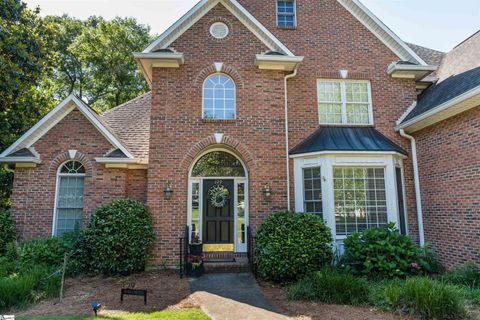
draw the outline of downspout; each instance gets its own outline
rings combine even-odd
[[[289,141],[288,108],[288,87],[287,85],[288,79],[295,77],[297,74],[298,68],[298,64],[294,69],[293,73],[289,74],[284,77],[285,102],[285,145],[286,163],[286,167],[287,189],[287,205],[289,212],[291,209],[290,185],[290,172],[289,149]]]
[[[8,166],[10,165],[8,164],[4,164],[4,167],[5,171],[12,173],[16,172]]]
[[[424,232],[423,219],[423,215],[420,184],[417,156],[416,142],[414,137],[405,133],[404,129],[400,129],[399,132],[401,136],[410,140],[411,144],[412,158],[414,178],[415,192],[416,201],[417,209],[418,229],[419,233],[419,242],[422,247],[425,243]]]

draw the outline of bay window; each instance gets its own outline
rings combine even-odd
[[[376,155],[372,154],[336,153],[320,153],[316,155],[303,155],[293,156],[294,160],[295,211],[313,213],[321,216],[331,230],[335,240],[338,244],[342,243],[344,238],[355,232],[361,232],[368,228],[387,227],[389,223],[396,223],[398,228],[407,213],[399,204],[396,173],[398,167],[403,166],[402,156],[393,154]]]

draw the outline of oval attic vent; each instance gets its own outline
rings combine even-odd
[[[213,37],[217,39],[222,39],[228,36],[229,32],[229,30],[228,26],[224,23],[220,22],[215,22],[217,23],[212,24],[210,28],[210,32]]]

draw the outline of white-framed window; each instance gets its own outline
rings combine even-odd
[[[403,166],[400,155],[386,154],[370,154],[366,152],[346,153],[332,152],[334,153],[319,153],[318,155],[294,156],[294,174],[295,208],[296,212],[308,212],[307,207],[306,195],[309,185],[305,183],[305,170],[320,168],[320,179],[323,219],[331,230],[336,241],[340,243],[350,234],[355,231],[361,231],[367,228],[387,226],[388,223],[396,223],[399,228],[401,211],[399,207],[395,174],[397,165]]]
[[[277,26],[282,27],[296,27],[296,4],[295,0],[277,0]]]
[[[318,107],[319,119],[319,124],[334,124],[373,125],[373,112],[371,90],[371,86],[370,81],[358,80],[334,80],[318,79],[317,84]]]
[[[303,169],[303,179],[304,207],[304,211],[309,213],[313,213],[322,217],[323,217],[322,197],[321,178],[321,167],[308,167]]]
[[[236,118],[236,85],[232,78],[224,74],[213,74],[206,79],[203,86],[203,119],[221,119],[232,120]]]
[[[386,227],[388,223],[387,202],[385,180],[385,168],[367,167],[333,167],[334,196],[336,235],[349,235],[355,232],[361,232],[367,228]]]
[[[57,175],[56,199],[54,216],[53,233],[54,236],[60,236],[67,232],[75,231],[81,228],[83,219],[84,199],[84,190],[85,168],[79,161],[72,160],[64,163],[59,169]]]

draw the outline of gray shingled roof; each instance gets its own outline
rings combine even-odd
[[[428,88],[419,98],[416,106],[408,115],[403,122],[408,121],[428,111],[477,87],[480,86],[480,67],[475,68],[475,69],[456,75],[450,77],[443,81]]]
[[[151,92],[149,92],[110,110],[103,114],[102,118],[122,141],[131,153],[143,163],[148,163],[150,127]]]
[[[322,127],[289,151],[291,155],[325,151],[377,151],[398,152],[407,155],[406,151],[372,127]]]
[[[480,86],[480,32],[477,32],[442,57],[440,66],[436,74],[438,82],[427,89],[419,96],[416,107],[407,115],[403,121],[404,123],[426,112],[475,88]],[[429,49],[409,44],[413,49],[417,48],[417,53],[425,60],[431,59],[432,62],[440,60],[440,54],[436,54],[434,50]]]

